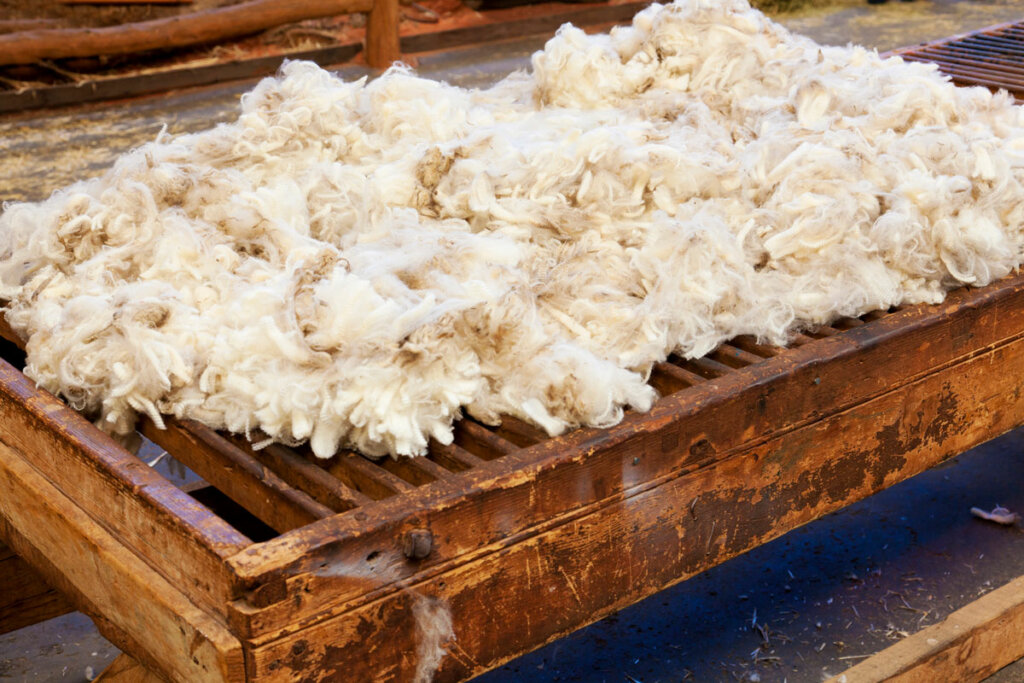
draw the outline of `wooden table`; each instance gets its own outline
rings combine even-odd
[[[302,449],[273,447],[255,453],[243,442],[187,422],[170,422],[165,432],[144,423],[142,432],[200,475],[206,486],[178,488],[20,374],[14,335],[0,363],[0,536],[24,562],[0,551],[0,567],[13,567],[27,598],[0,600],[0,614],[55,613],[73,606],[92,616],[103,634],[134,659],[120,659],[107,680],[143,680],[155,675],[173,680],[409,680],[432,671],[439,682],[466,679],[1024,423],[1024,276],[1012,276],[985,288],[957,290],[940,306],[917,306],[844,320],[798,337],[788,350],[736,339],[703,359],[660,363],[650,380],[665,395],[648,414],[632,414],[610,430],[583,429],[555,439],[512,419],[495,429],[464,419],[452,446],[432,445],[429,458],[375,462],[350,453],[318,462]],[[944,635],[910,639],[849,671],[847,680],[874,680],[927,665],[928,675],[970,677],[1023,655],[1019,591],[1012,585],[966,616],[971,649],[948,621]],[[39,577],[65,598],[44,591]]]

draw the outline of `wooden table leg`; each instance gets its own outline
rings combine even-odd
[[[121,654],[105,669],[93,681],[105,683],[163,683],[163,679],[152,673],[128,654]]]

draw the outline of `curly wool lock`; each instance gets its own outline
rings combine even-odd
[[[488,90],[470,91],[419,78],[398,67],[373,81],[344,82],[311,64],[294,61],[243,97],[239,120],[198,134],[161,138],[121,158],[105,175],[56,193],[44,203],[11,205],[0,219],[0,291],[11,326],[28,340],[28,374],[116,434],[130,434],[139,411],[159,424],[163,413],[294,444],[307,440],[320,457],[350,446],[372,455],[423,453],[430,436],[447,443],[461,410],[489,423],[511,414],[556,433],[578,425],[608,426],[621,419],[625,406],[645,411],[656,397],[645,381],[651,365],[673,351],[692,358],[741,333],[781,343],[799,327],[906,302],[936,302],[959,283],[985,284],[1019,265],[1024,244],[1024,116],[1006,95],[953,87],[930,66],[881,58],[866,49],[821,47],[776,25],[740,0],[683,0],[645,10],[627,27],[597,36],[566,26],[533,59],[532,73],[516,73]]]

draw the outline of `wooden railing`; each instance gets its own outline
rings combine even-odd
[[[385,68],[399,58],[399,17],[398,0],[251,0],[240,4],[146,21],[99,28],[53,28],[19,31],[0,36],[0,66],[32,64],[43,60],[120,55],[201,45],[252,34],[288,23],[349,13],[368,13],[365,44],[366,61],[374,68]]]

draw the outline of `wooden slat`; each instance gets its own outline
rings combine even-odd
[[[486,460],[491,460],[505,456],[520,449],[514,443],[500,437],[482,425],[469,418],[465,418],[455,424],[455,443],[466,450]]]
[[[520,448],[528,447],[547,439],[548,435],[541,429],[513,416],[502,416],[502,422],[495,430],[496,435]]]
[[[261,462],[272,469],[291,485],[306,492],[325,506],[339,512],[370,503],[373,499],[358,491],[348,487],[323,469],[289,448],[276,444],[272,444],[252,454]],[[240,447],[244,447],[239,438],[234,441]]]
[[[487,462],[455,444],[441,444],[432,440],[429,447],[430,454],[429,456],[447,468],[453,471],[462,471],[479,467]]]
[[[812,337],[801,333],[797,333],[791,336],[790,343],[791,346],[802,346],[809,343],[816,341],[816,339]]]
[[[415,486],[422,486],[438,480],[450,479],[453,473],[424,457],[412,456],[414,457],[383,458],[374,463],[379,467],[385,469]]]
[[[227,568],[222,559],[250,545],[251,541],[143,463],[59,400],[39,388],[6,361],[0,360],[0,442],[30,455],[33,466],[91,516],[129,546],[150,560],[172,583],[187,587],[191,595],[211,608],[225,612],[227,603],[242,591],[237,579]]]
[[[375,500],[386,498],[415,489],[411,484],[384,469],[373,464],[364,457],[348,451],[343,451],[329,459],[321,461],[323,467],[332,475],[344,483],[347,487],[355,489]]]
[[[732,373],[736,369],[708,357],[703,357],[685,361],[686,366],[693,369],[696,373],[708,379],[714,379]]]
[[[634,487],[653,485],[693,468],[704,468],[733,454],[769,443],[834,415],[833,430],[844,424],[840,416],[866,402],[1018,337],[1024,329],[1024,276],[1012,276],[986,288],[954,291],[941,306],[908,308],[877,321],[810,344],[662,399],[646,414],[628,414],[620,425],[604,430],[580,430],[493,461],[476,473],[466,472],[458,487],[442,481],[396,500],[382,501],[362,520],[348,514],[292,532],[286,543],[273,540],[261,546],[259,554],[241,553],[230,560],[241,578],[252,583],[248,607],[239,602],[232,623],[249,638],[270,637],[298,619],[322,618],[368,598],[365,581],[370,569],[350,560],[371,555],[379,564],[371,575],[386,578],[380,585],[406,585],[420,572],[439,571],[449,563],[465,563],[517,534],[526,534],[573,510],[639,493]],[[928,432],[928,439],[951,440],[950,430],[970,436],[953,447],[962,448],[997,434],[1018,419],[1013,391],[999,410],[960,399],[939,389],[929,395],[946,403],[941,421]],[[792,445],[790,467],[802,458],[813,458],[827,469],[798,481],[805,495],[831,500],[841,495],[829,493],[840,468],[820,445],[808,442],[799,449]],[[438,542],[428,558],[409,565],[398,553],[399,540],[408,529],[426,527]],[[905,444],[882,431],[889,449],[878,486],[917,469],[918,461],[908,461],[898,452]],[[746,507],[735,501],[722,511],[721,525]],[[827,440],[833,449],[858,446],[864,439]],[[848,477],[864,465],[850,459],[844,467]],[[775,514],[767,510],[757,524],[770,525]],[[993,372],[1013,377],[993,358]],[[961,420],[973,411],[979,413],[974,426]],[[915,415],[913,410],[900,407],[897,415]],[[818,514],[818,505],[798,514]]]
[[[764,358],[749,352],[737,346],[730,344],[722,344],[710,355],[713,359],[730,366],[730,367],[737,368],[761,362],[765,359]]]
[[[1024,656],[1024,577],[1020,577],[976,600],[951,614],[940,623],[928,627],[902,640],[831,679],[829,683],[866,683],[885,680],[894,683],[930,683],[938,681],[954,681],[968,683],[984,680],[1000,669]]]
[[[807,335],[813,338],[817,339],[835,336],[842,331],[831,326],[818,326],[807,332]]]
[[[655,369],[677,381],[683,386],[695,386],[707,382],[706,378],[694,372],[692,372],[674,363],[668,362],[655,363]]]
[[[754,337],[744,335],[730,340],[730,344],[763,358],[768,358],[773,357],[785,351],[784,347],[775,346],[766,344],[759,344]]]
[[[96,619],[101,632],[121,647],[132,647],[133,653],[177,681],[244,681],[245,669],[240,643],[221,622],[188,600],[176,585],[167,580],[102,527],[28,463],[32,456],[0,443],[0,534],[12,549],[42,573],[45,579],[69,598],[80,609]]]
[[[73,606],[62,596],[50,587],[40,575],[0,541],[0,604],[0,635],[62,615],[74,610]]]
[[[222,491],[259,519],[280,533],[329,516],[334,513],[331,509],[316,501],[304,492],[294,488],[237,446],[207,427],[192,420],[166,419],[166,429],[159,429],[147,417],[140,420],[140,433],[166,450],[210,484]]]

